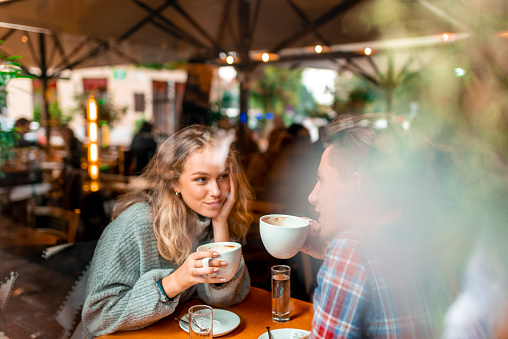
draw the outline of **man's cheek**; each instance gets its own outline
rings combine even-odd
[[[322,191],[322,200],[324,204],[329,204],[334,197],[334,193],[333,190],[330,189],[330,187],[325,187]]]

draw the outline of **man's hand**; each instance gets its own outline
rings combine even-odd
[[[309,255],[315,258],[324,260],[326,253],[326,249],[330,241],[326,241],[320,237],[321,225],[313,219],[302,217],[310,221],[310,228],[308,236],[306,241],[300,251]]]

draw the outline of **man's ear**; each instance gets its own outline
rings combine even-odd
[[[353,190],[355,190],[356,191],[361,189],[363,184],[363,180],[361,174],[358,172],[354,172],[351,177],[351,182]]]

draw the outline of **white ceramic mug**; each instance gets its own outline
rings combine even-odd
[[[300,250],[304,244],[309,231],[309,221],[300,217],[278,214],[261,216],[259,224],[261,239],[267,251],[274,257],[281,259],[287,259],[296,255]]]
[[[209,260],[220,260],[228,262],[228,265],[224,267],[220,267],[220,271],[214,275],[225,278],[226,282],[232,279],[236,273],[240,264],[242,253],[242,248],[241,244],[234,242],[218,242],[214,243],[210,243],[202,245],[197,248],[197,251],[214,251],[219,253],[219,257],[210,258],[206,258],[202,259],[203,267],[209,267]]]

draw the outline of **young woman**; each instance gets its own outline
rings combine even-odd
[[[92,262],[82,317],[88,331],[97,336],[117,331],[138,329],[146,326],[172,313],[180,302],[196,297],[215,307],[226,307],[240,302],[247,296],[250,285],[250,279],[243,258],[235,276],[227,283],[220,276],[212,277],[218,268],[228,263],[211,259],[209,269],[202,266],[202,258],[217,257],[218,253],[207,251],[194,252],[199,245],[207,242],[244,241],[252,218],[249,210],[253,194],[239,163],[235,152],[231,150],[229,144],[206,127],[196,125],[181,130],[162,145],[141,176],[143,184],[120,198],[115,208],[113,220],[105,230],[98,243]]]

